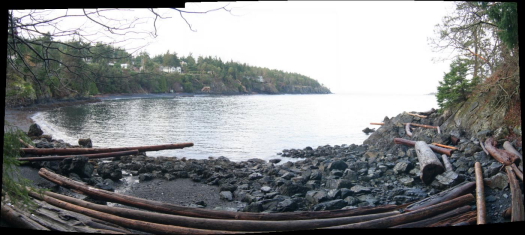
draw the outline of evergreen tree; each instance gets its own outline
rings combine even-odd
[[[469,64],[467,60],[458,58],[459,59],[454,60],[450,66],[450,71],[444,75],[443,81],[439,82],[437,97],[438,104],[441,109],[451,107],[459,102],[466,101],[473,88],[480,80],[476,77],[472,79],[467,79],[468,72],[468,68]]]

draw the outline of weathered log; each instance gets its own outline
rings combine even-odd
[[[190,217],[152,212],[148,211],[143,211],[132,209],[113,207],[92,203],[66,196],[50,192],[45,192],[45,195],[70,203],[83,207],[102,212],[122,217],[156,223],[204,229],[234,231],[286,231],[312,229],[317,228],[347,224],[361,222],[384,217],[400,214],[399,210],[383,213],[346,217],[323,219],[295,220],[285,221],[269,221],[243,220],[213,219]]]
[[[485,197],[484,190],[484,185],[482,169],[480,162],[476,162],[475,165],[476,190],[476,195],[477,217],[477,224],[486,224],[486,216],[487,218],[486,211]]]
[[[432,217],[439,214],[443,213],[468,204],[475,200],[473,194],[469,194],[444,202],[431,206],[430,206],[413,211],[374,220],[346,225],[330,227],[326,229],[378,229],[387,228],[402,224],[409,223],[415,221],[421,220]]]
[[[512,215],[512,206],[506,209],[506,210],[502,212],[501,216],[505,219],[510,219]]]
[[[486,139],[485,143],[485,147],[492,157],[498,161],[499,162],[506,166],[512,165],[514,163],[519,164],[520,160],[517,156],[509,154],[506,151],[497,149],[493,144],[493,140],[494,141],[492,137]]]
[[[511,165],[511,166],[514,171],[514,172],[519,179],[523,182],[523,172],[514,164]]]
[[[472,210],[459,215],[448,218],[430,225],[427,226],[430,227],[436,227],[455,226],[468,225],[472,225],[476,224],[477,218],[477,212],[474,210]]]
[[[109,222],[125,227],[141,231],[153,233],[158,234],[170,234],[174,233],[179,234],[221,234],[236,233],[231,231],[209,230],[190,228],[179,226],[167,225],[163,224],[153,223],[143,221],[124,218],[106,213],[93,210],[74,205],[48,196],[43,195],[30,191],[30,196],[46,201],[48,203],[61,208],[79,213]]]
[[[485,147],[483,143],[483,141],[479,141],[480,145],[485,153],[486,153],[486,155],[490,156],[490,154]]]
[[[108,201],[144,209],[170,214],[180,215],[193,217],[242,220],[295,220],[319,218],[331,218],[347,216],[352,216],[388,212],[405,206],[388,205],[373,207],[369,207],[353,209],[346,209],[327,211],[310,211],[298,212],[276,213],[260,213],[242,212],[222,211],[199,208],[193,208],[155,201],[145,199],[116,193],[91,187],[85,184],[54,173],[42,167],[39,171],[39,175],[44,178],[61,186],[73,189],[95,198]]]
[[[419,112],[418,113],[418,114],[423,115],[429,116],[430,115],[433,113],[437,112],[437,110],[433,108],[432,107],[429,111]]]
[[[49,231],[51,230],[47,228],[19,212],[15,210],[12,206],[8,205],[7,205],[2,202],[1,205],[1,218],[7,222],[11,225],[19,228],[35,230],[40,230]]]
[[[25,146],[27,147],[25,148],[35,148],[35,147],[27,143],[23,140],[20,138],[19,137],[19,141]]]
[[[453,167],[448,158],[445,154],[442,154],[442,158],[444,166],[445,166],[445,170],[448,171],[453,171]]]
[[[437,153],[446,154],[447,156],[451,156],[453,150],[451,149],[442,148],[437,146],[429,145],[430,149],[435,152]],[[407,146],[414,147],[416,142],[417,141],[408,140],[401,138],[394,138],[394,142],[397,144],[402,144]]]
[[[525,221],[525,212],[524,207],[523,196],[519,183],[516,178],[514,171],[511,166],[505,166],[505,170],[506,170],[509,181],[509,183],[511,191],[511,206],[512,210],[511,217],[511,222],[524,221]]]
[[[370,125],[384,125],[384,123],[377,123],[371,122]]]
[[[425,128],[436,129],[439,127],[437,126],[433,126],[421,124],[413,123],[408,123],[409,124],[412,126],[423,127]],[[404,124],[408,124],[406,123],[404,123]]]
[[[21,148],[21,151],[27,154],[42,155],[52,155],[85,154],[104,153],[113,152],[134,150],[138,150],[140,152],[153,151],[157,151],[169,149],[181,149],[186,147],[190,147],[194,145],[193,143],[182,143],[178,144],[173,144],[159,145],[147,146],[129,147],[107,148],[34,148],[36,149],[28,148]]]
[[[517,151],[512,145],[509,141],[505,141],[503,145],[503,148],[508,151],[514,154],[520,158],[522,160],[523,160],[522,158],[522,154]]]
[[[439,160],[436,155],[424,141],[416,141],[415,148],[418,159],[420,166],[420,170],[421,174],[420,177],[423,182],[428,185],[433,181],[436,175],[443,173],[445,169],[442,164]]]
[[[458,150],[458,148],[451,146],[441,144],[437,143],[433,143],[431,144],[439,147],[455,150]]]
[[[406,123],[405,126],[405,130],[407,135],[411,137],[413,136],[413,135],[410,129],[410,123]]]
[[[436,194],[413,203],[408,206],[404,209],[408,211],[413,211],[421,208],[426,207],[456,198],[463,195],[471,193],[475,188],[477,182],[468,182],[464,181],[454,187],[440,192]]]
[[[91,159],[100,158],[105,158],[122,156],[131,155],[135,155],[139,153],[139,151],[137,150],[131,150],[127,151],[112,152],[104,153],[91,154],[77,155],[71,155],[59,156],[37,157],[22,157],[17,160],[29,162],[38,161],[45,161],[62,160],[67,158],[71,158],[77,156],[83,156],[87,157]]]
[[[427,116],[417,114],[409,113],[407,112],[408,115],[414,116],[422,118],[427,118]]]
[[[471,206],[467,205],[466,205],[450,211],[440,214],[430,218],[418,221],[403,224],[391,227],[392,228],[412,228],[425,227],[443,220],[457,215],[462,214],[471,210]]]

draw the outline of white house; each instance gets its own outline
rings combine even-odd
[[[120,64],[121,68],[126,69],[128,69],[128,64]]]
[[[175,73],[173,72],[181,73],[181,67],[168,67],[160,66],[160,68],[159,69],[164,72],[169,73]]]

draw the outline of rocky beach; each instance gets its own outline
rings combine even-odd
[[[411,131],[412,137],[407,136],[407,130],[403,122],[440,127],[446,119],[436,112],[427,112],[428,117],[423,118],[403,113],[391,118],[386,117],[380,127],[375,130],[368,129],[370,136],[363,144],[307,146],[301,149],[284,149],[280,154],[283,158],[266,161],[256,158],[240,162],[230,161],[226,156],[199,160],[173,157],[148,157],[147,152],[133,155],[102,159],[90,159],[78,156],[68,160],[34,162],[21,166],[22,174],[33,181],[36,186],[50,188],[54,191],[102,204],[106,204],[49,182],[38,176],[38,170],[43,167],[70,178],[95,187],[128,195],[190,207],[232,211],[259,212],[320,211],[386,205],[402,205],[423,199],[467,182],[475,182],[475,162],[481,163],[485,185],[485,193],[488,223],[507,223],[511,220],[503,214],[511,205],[511,193],[507,176],[503,165],[485,152],[479,143],[492,136],[501,147],[506,137],[497,131],[488,130],[472,134],[459,129],[442,129],[439,134],[436,129],[414,127]],[[449,157],[436,154],[441,162],[449,160],[450,164],[446,171],[436,175],[430,183],[424,183],[421,179],[420,163],[414,147],[394,143],[394,138],[402,138],[429,143],[439,143],[456,147]],[[6,119],[26,132],[32,123],[28,116],[37,109],[6,110]],[[36,148],[84,147],[85,143],[66,143],[45,134],[31,138]],[[521,153],[521,142],[513,141],[513,145]],[[519,160],[518,168],[523,170],[523,163]],[[519,182],[523,192],[523,181]],[[287,157],[295,161],[286,161]],[[108,203],[115,206],[123,205]]]

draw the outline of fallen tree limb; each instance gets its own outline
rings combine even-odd
[[[432,149],[432,151],[443,154],[446,154],[447,156],[451,156],[453,150],[440,147],[431,145],[429,145],[430,149]],[[394,142],[397,144],[402,144],[410,147],[414,147],[416,142],[417,141],[413,141],[400,138],[394,138]]]
[[[423,118],[427,118],[427,116],[416,114],[406,112],[408,113],[406,114],[413,116]]]
[[[236,220],[214,219],[190,217],[130,209],[125,208],[113,207],[97,204],[51,192],[45,192],[45,195],[79,206],[106,213],[122,217],[163,224],[203,229],[233,231],[286,231],[312,229],[316,228],[361,222],[384,217],[400,214],[399,210],[383,213],[346,217],[323,219],[295,220],[285,221],[270,221],[248,220]]]
[[[444,172],[445,168],[439,160],[436,155],[424,141],[416,141],[415,148],[418,159],[420,166],[420,170],[421,174],[420,177],[423,182],[428,185],[434,180],[435,176]]]
[[[372,122],[372,123],[369,124],[371,125],[384,125],[384,123],[376,123]]]
[[[476,190],[476,195],[477,217],[477,224],[486,224],[486,206],[485,202],[484,185],[482,169],[480,162],[476,162],[475,165]]]
[[[51,230],[47,228],[19,212],[15,210],[12,206],[8,205],[7,205],[2,202],[1,205],[1,218],[13,226],[24,229],[39,230],[49,231]]]
[[[410,123],[406,123],[405,125],[405,129],[406,133],[409,137],[412,137],[413,135],[410,129]]]
[[[27,143],[23,140],[20,138],[19,139],[19,140],[22,144],[28,148],[35,148],[35,147]]]
[[[524,221],[525,221],[525,215],[523,197],[519,183],[516,178],[513,170],[511,166],[505,166],[505,170],[506,170],[509,181],[509,183],[511,191],[511,222]]]
[[[124,218],[106,213],[100,212],[93,210],[74,205],[70,203],[64,202],[57,199],[29,191],[30,196],[37,198],[53,205],[64,209],[69,210],[119,225],[125,227],[141,231],[154,233],[157,234],[171,234],[175,233],[180,234],[222,234],[235,233],[230,231],[208,230],[190,228],[178,226],[167,225],[147,222],[143,221]]]
[[[453,171],[453,167],[448,158],[445,154],[441,154],[443,155],[441,156],[443,161],[444,167],[445,165],[445,170],[448,171]]]
[[[408,123],[409,124],[412,126],[427,128],[432,129],[437,129],[440,127],[436,126],[433,126],[421,124],[413,123]],[[407,123],[403,123],[403,124],[407,124]]]
[[[457,198],[434,205],[423,208],[417,210],[383,218],[373,220],[364,222],[345,225],[339,226],[329,227],[326,229],[378,229],[387,228],[402,224],[409,223],[415,221],[422,220],[454,209],[468,204],[475,200],[473,194],[468,194]]]
[[[451,146],[441,144],[437,143],[433,143],[431,144],[439,147],[455,150],[458,150],[458,148]]]
[[[443,220],[457,215],[462,214],[471,210],[471,206],[467,205],[466,205],[450,211],[440,214],[430,218],[418,221],[403,224],[391,227],[392,228],[418,228],[425,227]]]
[[[104,153],[91,154],[77,155],[71,155],[59,156],[37,157],[22,157],[17,160],[29,162],[38,161],[46,161],[61,160],[77,156],[83,156],[87,157],[91,159],[99,158],[118,157],[118,156],[135,155],[139,153],[139,151],[137,150],[131,150],[127,151],[112,152]]]
[[[466,182],[466,181],[459,184],[452,188],[443,191],[439,193],[413,203],[407,206],[405,210],[409,211],[413,211],[422,208],[437,204],[446,201],[456,198],[463,195],[471,193],[475,188],[477,182]]]
[[[487,150],[483,144],[483,141],[479,141],[480,145],[485,153],[486,153],[486,155],[490,156],[490,154]]]
[[[493,144],[493,140],[494,141],[492,137],[486,139],[485,143],[485,147],[492,157],[498,161],[499,162],[506,166],[510,166],[514,163],[519,164],[520,160],[519,157],[516,156],[512,154],[507,154],[509,153],[504,150],[500,150],[496,148]]]
[[[276,213],[260,213],[242,212],[222,211],[187,207],[140,198],[116,193],[91,187],[85,184],[54,173],[42,167],[38,173],[42,177],[61,186],[73,189],[83,193],[89,196],[103,200],[163,213],[195,217],[225,219],[248,220],[295,220],[319,218],[331,218],[347,216],[352,216],[388,212],[405,206],[389,205],[353,209],[326,211],[310,211],[298,212]]]
[[[56,155],[79,154],[88,154],[103,153],[123,151],[136,150],[140,152],[152,151],[156,151],[170,149],[181,149],[186,147],[190,147],[194,145],[193,143],[182,143],[178,144],[172,144],[160,145],[146,146],[130,147],[108,148],[34,148],[36,149],[28,148],[21,148],[22,152],[27,154],[42,155]]]

